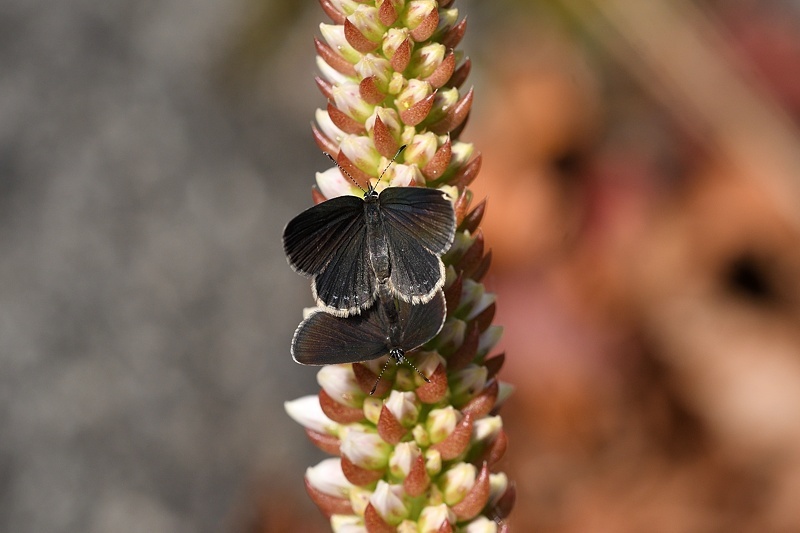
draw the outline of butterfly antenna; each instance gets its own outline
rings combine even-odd
[[[348,171],[341,166],[338,162],[331,154],[327,152],[323,152],[339,169],[342,173],[346,175],[355,185],[359,189],[366,194],[367,193],[359,184]]]
[[[369,394],[373,395],[376,390],[379,383],[383,375],[391,360],[391,358],[386,360],[386,362],[382,368],[378,376],[374,385]]]
[[[404,356],[403,350],[399,349],[395,349],[390,352],[390,355],[396,360],[398,364],[404,362],[417,372],[427,383],[430,383],[430,379],[427,377],[415,366]]]
[[[391,160],[387,165],[380,175],[375,185],[372,189],[374,190],[380,182],[385,174],[388,170],[391,165],[397,158],[405,149],[408,145],[402,145],[398,150]]]
[[[428,377],[427,377],[404,356],[403,350],[399,349],[394,349],[390,351],[391,358],[386,361],[380,372],[372,389],[369,394],[373,395],[383,375],[391,360],[395,360],[396,364],[400,364],[404,362],[417,372],[427,383],[431,383]]]

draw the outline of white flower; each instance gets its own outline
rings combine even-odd
[[[342,455],[346,457],[353,463],[365,469],[376,470],[385,467],[388,463],[389,456],[393,447],[387,443],[376,433],[368,432],[362,425],[343,426],[340,433],[341,443],[340,450]]]
[[[392,390],[389,397],[385,402],[387,409],[393,414],[400,424],[407,427],[416,422],[419,412],[419,407],[417,404],[417,398],[415,392],[403,392]]]
[[[332,121],[327,111],[318,108],[315,113],[315,119],[321,130],[326,136],[337,144],[339,144],[345,136],[345,132],[338,128]]]
[[[456,522],[456,515],[443,503],[439,505],[425,507],[420,514],[418,522],[418,529],[419,533],[429,533],[438,532],[443,523],[447,522],[453,526]]]
[[[316,179],[317,185],[321,193],[328,199],[346,195],[363,196],[363,192],[351,181],[342,174],[338,167],[335,166],[321,173],[316,173]]]
[[[331,528],[334,533],[368,533],[361,517],[353,515],[332,515],[330,520]]]
[[[463,532],[466,533],[497,533],[497,524],[493,521],[484,516],[479,516],[464,527]]]
[[[421,452],[420,448],[413,442],[401,442],[396,445],[389,462],[389,466],[392,474],[399,478],[403,478],[407,476],[411,470],[413,464],[417,459]]]
[[[359,386],[352,369],[352,365],[346,364],[340,365],[330,365],[322,367],[317,374],[317,382],[333,400],[348,406],[360,408],[362,404],[365,394]]]
[[[443,493],[445,503],[452,506],[460,502],[472,488],[474,485],[477,473],[477,469],[474,465],[467,463],[459,463],[444,473],[440,480],[439,485]]]
[[[502,418],[499,416],[488,416],[475,421],[473,425],[473,429],[471,439],[474,444],[482,441],[490,441],[494,439],[503,427]]]
[[[345,477],[341,468],[341,463],[339,458],[330,458],[322,461],[317,465],[306,470],[306,478],[311,485],[320,492],[333,496],[341,498],[349,498],[349,493],[353,486]]]
[[[459,421],[459,415],[453,406],[448,406],[430,411],[427,422],[427,432],[432,443],[437,443],[442,441],[453,432]]]
[[[397,524],[408,516],[408,511],[402,500],[403,492],[402,486],[396,485],[392,485],[382,480],[378,482],[370,501],[375,509],[388,524]]]
[[[285,410],[290,417],[305,428],[321,433],[336,435],[339,429],[339,424],[329,419],[323,412],[319,403],[319,399],[317,395],[309,395],[290,401],[284,403]]]

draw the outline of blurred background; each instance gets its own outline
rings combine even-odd
[[[517,482],[518,504],[509,522],[515,532],[800,532],[800,30],[800,2],[785,0],[497,0],[457,0],[470,25],[461,49],[471,57],[477,98],[463,139],[475,143],[485,162],[474,191],[489,202],[483,228],[495,259],[486,284],[499,295],[497,323],[505,326],[506,378],[517,390],[502,410],[511,445],[501,467]],[[284,222],[309,205],[314,173],[330,166],[311,138],[309,123],[324,100],[314,85],[314,37],[325,17],[316,2],[253,0],[177,2],[4,0],[0,10],[0,532],[212,532],[325,531],[328,525],[304,494],[303,470],[324,457],[284,413],[282,402],[317,391],[314,369],[295,365],[288,354],[291,335],[311,297],[307,282],[287,266],[279,243]]]

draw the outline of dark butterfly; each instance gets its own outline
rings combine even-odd
[[[292,340],[291,353],[296,362],[307,365],[326,365],[367,361],[389,354],[399,363],[403,360],[405,353],[420,346],[438,334],[444,323],[446,311],[445,298],[439,289],[427,303],[416,305],[391,297],[387,300],[382,296],[379,303],[360,314],[347,317],[337,317],[320,310],[315,311],[299,325]]]
[[[372,186],[363,197],[345,196],[334,198],[307,209],[288,223],[283,234],[284,249],[290,265],[301,274],[312,277],[312,291],[317,303],[331,313],[341,317],[357,314],[370,307],[377,297],[378,285],[386,282],[392,294],[405,301],[415,304],[428,302],[443,285],[445,270],[440,257],[451,245],[455,231],[455,217],[452,204],[441,191],[422,187],[389,187],[378,193]]]

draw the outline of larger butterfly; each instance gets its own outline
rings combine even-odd
[[[398,364],[405,359],[405,353],[420,346],[438,334],[444,324],[446,312],[445,300],[441,290],[437,290],[431,300],[424,304],[414,305],[400,300],[380,298],[380,304],[372,307],[360,314],[347,317],[337,317],[320,310],[313,311],[298,327],[293,338],[291,348],[292,357],[296,362],[307,365],[322,365],[361,362],[371,360],[389,354]],[[427,377],[421,374],[427,382]]]
[[[386,283],[393,294],[404,301],[416,304],[429,302],[444,283],[445,269],[440,257],[451,245],[455,232],[455,217],[452,204],[440,190],[421,187],[392,187],[384,189],[380,194],[371,187],[362,198],[351,196],[336,197],[309,208],[290,221],[284,230],[283,246],[290,265],[301,274],[312,277],[312,291],[317,303],[330,313],[341,317],[360,313],[371,306],[376,299],[378,284]]]

